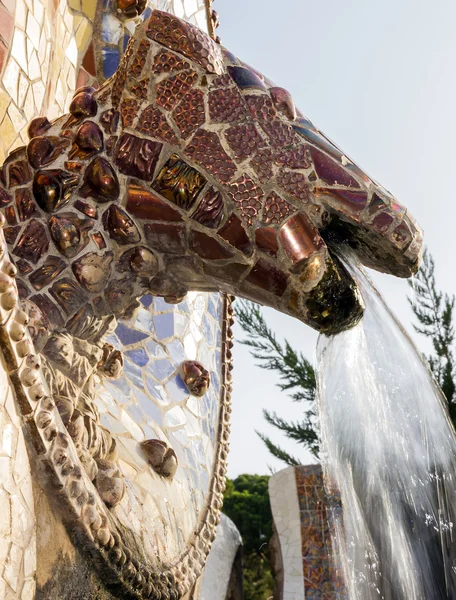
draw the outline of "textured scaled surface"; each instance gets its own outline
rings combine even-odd
[[[300,600],[306,598],[318,600],[344,600],[348,598],[347,591],[340,573],[340,569],[333,554],[331,544],[331,525],[335,511],[341,511],[340,500],[335,496],[328,496],[325,491],[322,470],[319,465],[289,467],[278,472],[269,481],[269,491],[275,529],[279,539],[283,588],[279,591],[281,600]]]
[[[218,408],[220,392],[222,332],[220,326],[223,315],[222,297],[218,294],[189,293],[185,301],[175,306],[167,304],[160,298],[142,297],[140,311],[133,321],[120,321],[117,331],[106,340],[124,353],[124,375],[116,381],[105,381],[97,393],[96,403],[102,424],[116,436],[120,468],[128,483],[126,495],[114,512],[125,527],[131,528],[143,542],[144,546],[164,558],[172,558],[186,547],[186,543],[197,523],[209,491],[217,440]],[[160,439],[167,443],[177,455],[178,468],[171,485],[151,469],[137,444],[146,439]],[[200,398],[191,396],[178,372],[180,366],[185,359],[200,360],[210,371],[211,383],[208,391]]]
[[[88,85],[77,90],[66,115],[51,122],[42,116],[29,126],[30,143],[10,154],[2,169],[0,206],[6,218],[5,237],[18,270],[17,287],[27,313],[35,350],[42,355],[42,367],[33,367],[39,386],[28,371],[18,388],[30,386],[29,400],[38,403],[29,422],[35,433],[36,447],[58,487],[67,518],[82,536],[88,549],[98,554],[113,583],[133,597],[176,598],[188,593],[202,570],[217,526],[223,490],[229,427],[231,316],[229,299],[218,296],[216,291],[235,292],[288,313],[326,332],[352,325],[363,312],[354,284],[329,254],[322,236],[349,234],[364,263],[405,276],[417,267],[422,235],[408,214],[384,190],[375,184],[297,111],[289,94],[230,54],[198,28],[156,9],[130,40],[116,74],[97,91]],[[118,33],[109,41],[100,35],[84,57],[79,83],[99,83],[115,68],[127,38],[125,19],[146,8],[140,3],[118,2],[117,23],[107,17],[100,31]],[[9,281],[7,306],[14,310],[15,288]],[[202,15],[200,4],[184,2],[194,9],[193,20]],[[76,45],[78,63],[84,45]]]

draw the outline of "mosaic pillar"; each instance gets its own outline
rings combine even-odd
[[[239,532],[233,522],[223,514],[218,528],[216,538],[208,558],[203,577],[200,600],[242,600],[242,540]]]
[[[269,486],[270,500],[282,563],[279,567],[283,587],[278,591],[280,600],[302,600],[306,599],[325,600],[347,600],[348,596],[332,551],[330,525],[332,511],[340,511],[340,501],[335,497],[328,497],[325,491],[322,471],[319,465],[291,467],[278,472],[270,479]]]

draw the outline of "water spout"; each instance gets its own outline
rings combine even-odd
[[[456,437],[446,411],[444,398],[429,369],[412,342],[361,269],[352,265],[349,269],[358,284],[366,304],[364,317],[357,326],[332,337],[320,336],[317,349],[318,391],[321,425],[322,450],[328,486],[339,489],[343,506],[343,521],[336,516],[335,544],[347,583],[350,600],[439,600],[456,598],[456,545],[454,527],[456,515]]]

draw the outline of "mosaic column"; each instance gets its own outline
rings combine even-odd
[[[288,467],[273,475],[269,483],[269,489],[272,512],[280,550],[282,587],[279,591],[279,600],[302,600],[306,599],[323,600],[348,600],[348,595],[332,551],[330,526],[332,511],[340,511],[340,501],[335,497],[330,497],[325,493],[322,470],[319,465]]]

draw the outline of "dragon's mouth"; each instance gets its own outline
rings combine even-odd
[[[335,253],[331,253],[326,264],[327,268],[322,278],[318,284],[306,297],[305,304],[309,325],[326,335],[333,335],[355,326],[361,319],[364,313],[364,302],[356,283]]]

